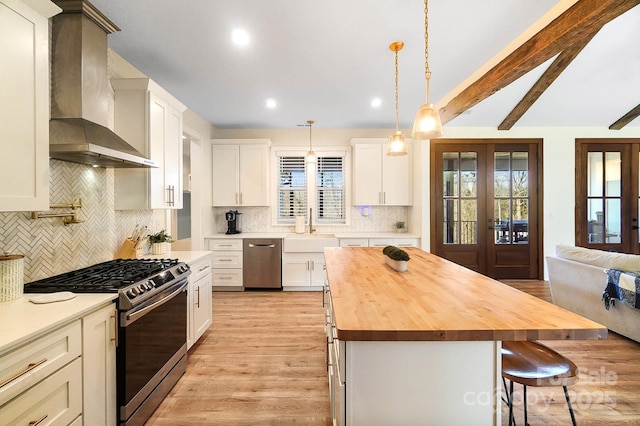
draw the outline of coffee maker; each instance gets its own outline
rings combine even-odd
[[[227,222],[227,229],[226,234],[237,234],[241,232],[240,227],[240,217],[241,213],[236,210],[230,210],[225,213],[225,218]]]

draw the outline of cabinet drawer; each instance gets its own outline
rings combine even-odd
[[[242,239],[213,239],[209,241],[209,250],[216,251],[242,251],[243,241]]]
[[[61,369],[6,404],[0,407],[0,416],[4,424],[38,424],[37,420],[41,420],[41,424],[52,425],[70,425],[82,412],[82,382],[81,359],[77,357],[75,361]]]
[[[189,279],[193,282],[197,281],[211,272],[212,262],[211,256],[207,256],[206,258],[198,260],[189,265],[191,269],[192,273]]]
[[[212,264],[213,268],[242,268],[243,262],[243,256],[242,252],[236,252],[216,253],[214,252],[212,256]]]
[[[370,241],[366,238],[348,238],[346,239],[340,239],[339,241],[340,247],[368,247]]]
[[[212,286],[243,286],[243,280],[242,269],[212,269]]]
[[[0,361],[0,406],[5,403],[74,359],[81,355],[81,322],[78,320],[1,356]]]

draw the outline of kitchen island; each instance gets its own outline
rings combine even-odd
[[[405,248],[411,257],[406,273],[397,272],[387,266],[379,248],[324,248],[328,279],[327,304],[329,368],[332,413],[338,424],[358,425],[411,424],[457,425],[461,424],[500,425],[501,341],[508,340],[604,339],[608,333],[606,327],[417,248]]]

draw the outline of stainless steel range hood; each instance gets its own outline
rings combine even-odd
[[[106,167],[159,167],[157,163],[150,160],[107,127],[110,90],[107,72],[107,35],[120,30],[90,3],[82,0],[53,0],[64,11],[52,19],[51,98],[50,142],[50,157],[61,160]]]

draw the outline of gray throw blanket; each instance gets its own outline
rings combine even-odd
[[[640,275],[634,273],[621,271],[614,269],[610,269],[607,273],[607,283],[602,298],[604,305],[608,311],[611,306],[615,306],[615,299],[617,299],[625,305],[636,309],[640,309]]]

